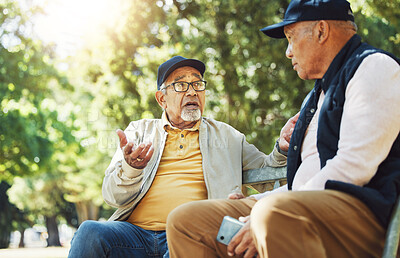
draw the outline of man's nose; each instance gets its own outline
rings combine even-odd
[[[194,89],[193,85],[191,84],[187,87],[189,87],[186,93],[186,95],[193,95],[193,96],[197,95],[197,93]]]
[[[287,58],[291,59],[293,56],[292,49],[292,45],[289,43],[288,45],[285,53]]]

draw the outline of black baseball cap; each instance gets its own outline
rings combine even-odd
[[[205,64],[202,62],[198,60],[194,59],[188,59],[181,56],[175,56],[160,65],[158,69],[157,80],[157,88],[159,91],[161,86],[171,73],[178,68],[186,66],[189,66],[194,68],[198,70],[202,76],[204,76],[203,75],[205,71]]]
[[[350,3],[345,0],[292,0],[289,5],[285,13],[283,21],[279,23],[268,26],[260,30],[265,34],[273,38],[286,38],[283,30],[284,26],[298,22],[303,21],[326,20],[335,20],[354,21],[354,16],[352,11],[350,7]]]

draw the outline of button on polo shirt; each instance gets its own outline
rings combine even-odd
[[[168,125],[164,127],[168,134],[167,139],[168,143],[165,145],[170,144],[176,148],[172,149],[168,149],[168,151],[173,151],[177,157],[184,158],[191,155],[190,152],[195,151],[195,149],[199,148],[198,139],[198,125],[192,128],[183,130],[178,129]]]

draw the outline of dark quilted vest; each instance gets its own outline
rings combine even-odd
[[[379,49],[374,48],[365,43],[361,43],[361,39],[358,35],[354,35],[347,43],[335,58],[323,78],[316,81],[314,89],[310,92],[309,97],[301,111],[299,119],[292,136],[288,154],[288,166],[287,176],[289,189],[291,189],[294,177],[298,168],[301,163],[300,152],[305,132],[315,112],[319,93],[322,89],[325,94],[325,99],[321,108],[318,123],[317,140],[317,146],[321,163],[321,168],[325,166],[327,160],[331,159],[337,154],[341,120],[345,98],[345,93],[347,85],[364,58],[374,53],[383,53],[389,55],[400,64],[399,60],[391,54]],[[347,183],[331,180],[326,183],[325,188],[342,191],[350,194],[358,198],[366,204],[374,213],[383,226],[387,226],[390,216],[392,210],[400,192],[400,133],[394,143],[387,158],[381,163],[376,174],[367,185],[362,187]]]

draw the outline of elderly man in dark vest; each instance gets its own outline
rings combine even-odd
[[[271,192],[254,196],[258,200],[251,209],[242,204],[248,199],[196,202],[180,206],[169,215],[167,226],[167,236],[172,257],[184,257],[191,252],[198,257],[220,257],[244,254],[244,257],[252,257],[257,253],[262,257],[379,257],[382,253],[386,230],[390,215],[400,191],[400,69],[399,60],[391,54],[361,42],[349,3],[344,0],[292,0],[286,12],[283,22],[263,28],[262,32],[273,38],[287,38],[288,42],[286,53],[299,77],[305,80],[316,80],[314,88],[305,100],[290,142],[287,164],[287,174],[288,184]],[[215,241],[219,225],[224,215],[235,217],[250,215],[242,220],[248,221],[227,247]],[[184,220],[190,217],[191,225]]]

